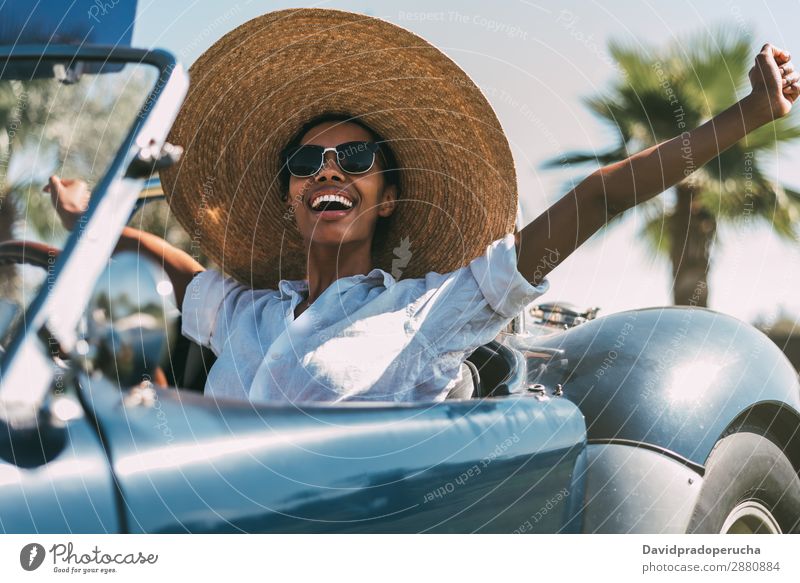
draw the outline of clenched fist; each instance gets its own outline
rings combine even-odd
[[[78,179],[61,179],[57,176],[53,175],[43,190],[50,193],[52,202],[64,227],[71,232],[76,223],[89,206],[90,192],[86,183]]]
[[[758,115],[763,116],[763,122],[767,123],[788,114],[800,94],[800,76],[794,70],[790,54],[779,48],[766,43],[755,59],[755,64],[748,73],[753,91],[749,97],[757,104]]]

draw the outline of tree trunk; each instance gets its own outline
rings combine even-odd
[[[695,197],[694,188],[687,180],[676,186],[677,195],[675,208],[669,220],[670,251],[673,274],[673,299],[675,305],[688,305],[706,307],[708,298],[708,283],[707,279],[709,271],[711,246],[716,232],[716,220],[713,214],[702,207]]]

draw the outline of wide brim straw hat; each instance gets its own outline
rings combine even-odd
[[[392,23],[364,15],[329,9],[295,9],[272,12],[255,18],[228,33],[201,55],[190,69],[190,91],[168,139],[186,149],[180,164],[160,173],[169,205],[194,243],[225,272],[252,288],[276,289],[279,279],[306,279],[307,250],[282,197],[281,152],[307,121],[324,114],[344,114],[365,123],[388,142],[399,167],[399,203],[373,248],[374,265],[401,278],[453,271],[485,252],[486,245],[514,230],[517,205],[516,175],[509,145],[494,111],[475,83],[448,57],[424,39]]]

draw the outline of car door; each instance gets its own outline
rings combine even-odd
[[[38,424],[27,427],[15,427],[0,421],[0,533],[107,533],[120,532],[122,527],[118,510],[118,500],[109,463],[99,438],[82,408],[73,389],[65,386],[41,413]]]
[[[116,478],[124,498],[127,528],[135,532],[536,532],[577,531],[579,527],[586,425],[576,407],[567,400],[522,396],[417,404],[332,404],[301,407],[216,400],[171,389],[140,388],[124,393],[104,377],[82,380],[86,400],[106,438]]]

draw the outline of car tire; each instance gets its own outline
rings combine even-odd
[[[718,441],[708,459],[704,476],[704,482],[687,531],[691,533],[800,533],[800,478],[790,462],[775,442],[758,430],[741,428]]]

